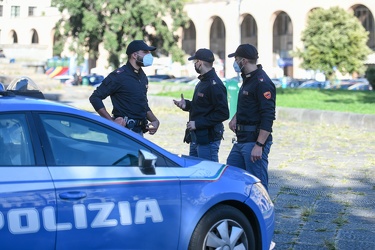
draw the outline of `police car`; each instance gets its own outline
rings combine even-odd
[[[154,144],[143,137],[97,115],[62,104],[46,100],[31,79],[23,78],[12,82],[7,89],[0,85],[0,249],[15,249],[162,249],[270,249],[274,228],[274,207],[267,192],[257,179],[242,169],[186,156],[175,155]]]

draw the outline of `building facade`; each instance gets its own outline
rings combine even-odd
[[[317,8],[323,8],[327,9],[334,6],[338,6],[356,15],[369,33],[368,46],[375,51],[375,30],[373,13],[375,13],[375,0],[265,0],[260,2],[252,0],[195,0],[187,3],[184,8],[190,19],[190,26],[186,29],[181,29],[181,48],[189,55],[193,54],[198,48],[210,48],[216,56],[217,61],[221,63],[220,74],[224,77],[236,76],[232,67],[233,59],[228,59],[227,55],[235,50],[240,43],[250,43],[258,47],[259,61],[271,77],[289,76],[299,78],[309,78],[311,73],[299,68],[300,61],[290,56],[289,52],[302,47],[301,34],[305,28],[308,15],[311,11]],[[51,7],[51,0],[0,0],[0,45],[7,57],[15,58],[20,60],[43,61],[53,56],[54,25],[61,16],[56,9]],[[102,52],[97,65],[106,65],[106,53]],[[181,69],[176,75],[184,74]],[[169,67],[176,71],[176,67]]]

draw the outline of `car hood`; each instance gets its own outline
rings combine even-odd
[[[235,176],[239,177],[244,180],[249,184],[253,184],[261,181],[260,180],[245,170],[237,167],[228,165],[221,163],[210,161],[200,158],[184,155],[179,156],[185,161],[184,167],[186,171],[190,173],[185,173],[192,178],[200,177],[203,179],[213,179],[220,178],[224,172],[231,172],[230,176]]]

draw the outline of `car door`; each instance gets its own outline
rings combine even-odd
[[[176,249],[178,242],[180,215],[180,185],[179,181],[168,168],[162,156],[158,159],[155,173],[144,173],[138,166],[138,153],[140,148],[151,152],[151,148],[132,137],[114,129],[94,121],[68,115],[41,113],[40,120],[46,134],[44,141],[45,149],[51,151],[47,159],[56,190],[57,196],[57,240],[56,249]]]
[[[16,113],[2,112],[0,115],[0,248],[9,250],[14,249],[26,249],[51,250],[55,248],[56,225],[47,221],[53,219],[56,208],[56,200],[54,187],[47,167],[45,166],[39,141],[33,128],[31,120],[26,119],[31,116],[28,116],[24,113]]]

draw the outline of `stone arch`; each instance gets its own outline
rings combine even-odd
[[[210,50],[214,53],[215,57],[215,66],[220,76],[224,76],[226,60],[226,50],[225,52],[226,44],[225,42],[226,38],[226,33],[225,26],[223,21],[220,17],[216,16],[215,16],[211,18],[212,24],[211,22],[210,33]]]
[[[359,20],[363,26],[369,33],[369,39],[367,43],[368,47],[372,49],[373,50],[375,50],[375,31],[374,18],[372,13],[369,8],[363,5],[357,5],[352,7],[353,12],[354,14]]]
[[[241,24],[241,44],[245,43],[249,43],[253,45],[257,48],[258,48],[258,27],[257,23],[252,15],[248,14],[246,14],[245,16],[244,14]]]
[[[9,34],[9,38],[10,44],[17,44],[18,42],[18,38],[17,34],[15,30],[11,30]]]
[[[195,53],[196,49],[196,29],[194,23],[190,20],[188,24],[188,27],[184,28],[186,27],[183,28],[182,37],[182,49],[185,53],[189,55],[193,55]]]
[[[292,58],[290,54],[293,48],[293,25],[290,17],[285,11],[281,11],[276,13],[276,17],[273,26],[273,52],[274,56],[277,61],[279,67],[283,69],[284,76],[288,76],[293,77],[293,62]]]
[[[225,49],[226,45],[225,41],[226,37],[226,33],[225,26],[223,20],[219,17],[215,16],[213,17],[212,18],[212,23],[210,29],[210,50],[216,55],[216,59],[215,63],[219,63],[223,65],[223,70],[222,72],[225,72],[225,57],[226,53]],[[223,75],[223,73],[219,74]]]
[[[37,31],[34,29],[32,29],[31,32],[31,43],[34,44],[38,44],[39,42],[39,37]]]
[[[242,20],[240,29],[241,33],[241,44],[248,43],[254,45],[257,49],[258,45],[258,34],[257,25],[256,21],[252,15],[248,14],[247,14],[245,15],[244,15]]]

